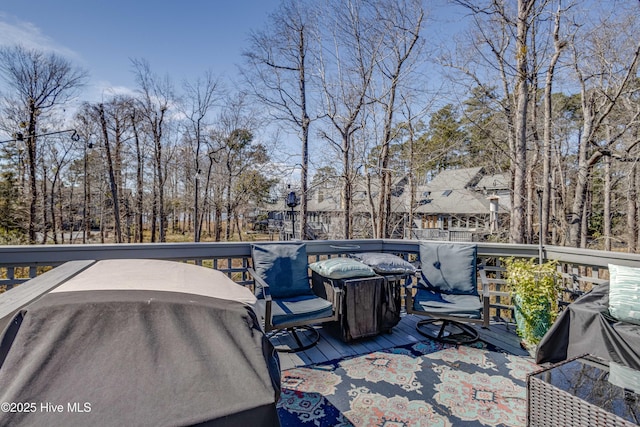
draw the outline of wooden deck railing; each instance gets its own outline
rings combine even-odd
[[[250,257],[250,242],[219,243],[114,244],[96,245],[0,246],[0,291],[9,289],[67,261],[138,258],[174,260],[198,264],[222,271],[235,281],[244,285],[251,285],[251,279],[247,273]],[[486,267],[491,286],[493,315],[510,319],[511,304],[509,296],[503,287],[500,260],[506,257],[538,258],[541,252],[543,259],[558,260],[565,290],[563,297],[563,302],[569,302],[590,289],[593,285],[608,280],[608,263],[640,267],[640,255],[552,246],[519,245],[488,243],[478,243],[478,253]],[[334,257],[356,252],[387,252],[397,254],[414,261],[419,250],[419,240],[364,239],[355,240],[307,241],[307,251],[310,262],[326,257]]]

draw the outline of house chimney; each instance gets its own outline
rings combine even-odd
[[[489,210],[490,214],[489,221],[489,232],[493,233],[497,232],[499,227],[498,220],[499,196],[495,195],[488,196],[489,204]]]

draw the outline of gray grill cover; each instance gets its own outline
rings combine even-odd
[[[93,273],[90,268],[79,275],[74,291],[74,279],[22,310],[7,327],[0,342],[0,402],[35,403],[35,412],[0,412],[0,425],[41,425],[52,426],[91,425],[172,426],[201,424],[221,426],[252,425],[279,425],[276,409],[279,392],[279,365],[277,355],[264,335],[252,308],[246,302],[201,295],[196,292],[171,292],[164,282],[161,291],[150,290],[150,283],[124,291],[121,284],[113,286],[119,290],[105,289],[110,277],[96,277],[98,291],[86,289]],[[114,275],[122,274],[128,268],[130,282],[159,282],[173,279],[178,287],[195,278],[215,279],[220,283],[204,283],[212,287],[219,285],[233,294],[237,285],[220,273],[199,267],[176,263],[145,261],[141,263],[126,263]],[[105,267],[110,270],[122,264],[113,261]]]

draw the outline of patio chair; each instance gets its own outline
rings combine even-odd
[[[283,352],[296,352],[308,349],[316,345],[320,337],[319,332],[313,326],[321,323],[339,320],[342,291],[333,286],[333,295],[327,295],[328,300],[313,293],[308,272],[308,261],[305,244],[288,244],[260,244],[252,245],[252,258],[253,268],[247,269],[255,282],[259,310],[263,315],[265,332],[269,334],[276,331],[286,330],[296,343],[292,346],[276,346],[276,350]]]
[[[428,338],[457,345],[474,342],[479,338],[478,331],[467,323],[480,323],[485,328],[489,326],[489,295],[480,296],[477,285],[477,246],[468,244],[420,242],[420,269],[417,274],[417,285],[410,284],[405,292],[407,313],[427,316],[431,318],[419,321],[416,326],[417,331]]]

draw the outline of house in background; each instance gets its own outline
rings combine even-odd
[[[418,187],[416,197],[417,205],[414,209],[414,219],[411,228],[407,227],[407,237],[420,239],[473,241],[482,240],[489,234],[499,234],[505,230],[505,225],[508,221],[511,204],[509,174],[486,175],[482,167],[442,171],[428,184]]]
[[[442,171],[430,183],[416,187],[415,202],[412,210],[410,189],[405,178],[397,180],[393,186],[391,205],[392,212],[391,219],[392,237],[438,240],[476,241],[485,239],[489,235],[504,232],[508,223],[511,201],[509,187],[510,182],[508,174],[487,175],[481,167]],[[305,239],[333,239],[342,238],[343,227],[341,187],[339,180],[332,180],[310,190],[308,202],[308,228]],[[355,237],[362,238],[372,237],[371,216],[371,201],[378,203],[377,179],[370,183],[362,178],[354,183],[352,194],[352,229]],[[270,208],[269,217],[281,219],[272,223],[279,224],[281,239],[293,237],[291,229],[299,219],[299,206],[293,209],[294,218],[291,222],[292,210],[285,206],[284,201],[279,201]],[[300,238],[298,229],[294,237]],[[413,224],[408,223],[413,215]]]

